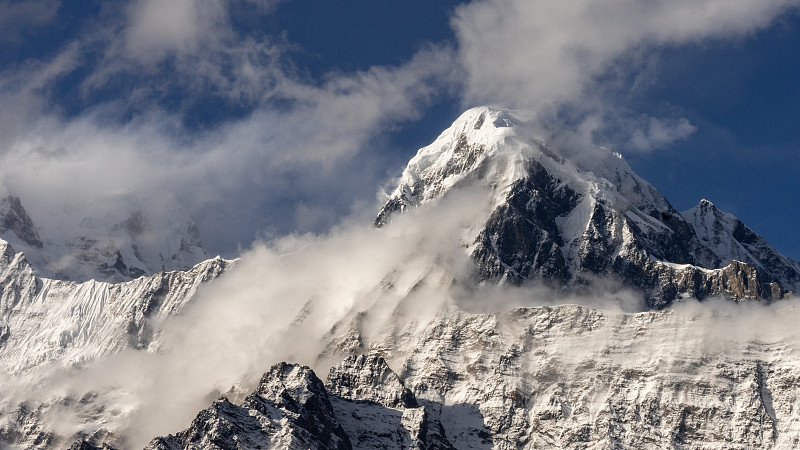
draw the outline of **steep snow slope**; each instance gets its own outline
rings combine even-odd
[[[0,448],[58,448],[64,437],[52,433],[52,418],[47,424],[42,421],[43,414],[51,413],[57,416],[60,408],[81,408],[81,403],[73,404],[51,392],[52,400],[19,401],[20,392],[36,392],[36,385],[51,385],[50,377],[86,366],[127,349],[157,351],[157,342],[164,320],[180,313],[192,299],[202,284],[212,281],[234,266],[235,262],[217,258],[205,261],[186,271],[161,272],[154,275],[116,284],[91,280],[81,283],[41,278],[35,274],[24,253],[18,253],[6,242],[0,239],[0,375],[5,381],[0,386],[3,400],[0,404]],[[78,413],[90,424],[98,414],[84,398],[86,410]],[[48,398],[47,393],[40,393],[37,398]],[[120,403],[108,407],[121,408]]]
[[[382,227],[396,214],[435,201],[459,188],[479,186],[492,192],[492,211],[477,228],[475,241],[466,242],[483,279],[518,284],[531,279],[579,290],[597,277],[618,279],[624,285],[645,291],[651,307],[664,307],[679,297],[723,295],[733,298],[779,299],[800,287],[800,265],[778,253],[731,215],[688,212],[687,220],[651,185],[636,175],[620,155],[594,148],[580,149],[549,145],[540,137],[544,132],[536,122],[513,112],[480,107],[465,112],[429,146],[422,148],[406,167],[398,185],[374,222]]]
[[[23,253],[16,253],[6,242],[0,240],[0,333],[0,370],[9,373],[17,373],[41,364],[80,365],[104,355],[114,353],[124,348],[147,349],[153,341],[156,330],[153,323],[175,314],[191,299],[200,284],[216,278],[230,266],[230,262],[218,258],[202,262],[187,272],[164,272],[127,282],[114,284],[91,280],[81,283],[48,279],[35,276]]]

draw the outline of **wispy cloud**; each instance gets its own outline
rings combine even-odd
[[[631,132],[617,143],[638,152],[664,147],[691,134],[694,126],[678,115],[644,120],[620,107],[631,91],[657,82],[657,71],[652,71],[652,63],[659,50],[667,46],[698,44],[705,41],[742,38],[768,26],[784,13],[800,4],[797,0],[781,0],[762,2],[747,0],[704,0],[654,1],[616,0],[600,2],[584,0],[566,2],[555,0],[478,0],[457,8],[452,22],[459,44],[459,59],[464,68],[465,82],[464,102],[468,104],[494,103],[570,117],[570,126],[579,127],[582,119],[597,122],[596,134],[603,134],[607,125]]]
[[[782,13],[799,4],[796,0],[781,0],[762,2],[747,0],[703,0],[655,1],[615,0],[603,2],[584,0],[565,2],[554,0],[525,1],[521,0],[478,0],[457,9],[452,23],[460,43],[459,56],[467,72],[468,81],[465,96],[471,102],[499,102],[520,107],[539,107],[552,103],[569,102],[581,96],[590,94],[597,78],[612,69],[619,70],[619,64],[636,62],[631,57],[662,46],[695,43],[705,39],[720,39],[744,36],[768,25]]]
[[[23,120],[6,122],[2,176],[7,187],[22,198],[35,221],[74,203],[89,204],[100,198],[130,194],[143,198],[166,195],[176,198],[198,222],[211,252],[230,252],[240,245],[247,246],[262,229],[290,230],[329,226],[348,214],[354,198],[376,188],[383,171],[362,172],[370,158],[365,158],[362,165],[351,163],[354,156],[365,151],[371,141],[399,123],[416,118],[437,94],[452,65],[447,50],[431,46],[402,66],[331,76],[323,85],[304,83],[269,65],[257,67],[281,83],[280,98],[287,106],[277,106],[270,100],[260,101],[246,115],[198,134],[184,128],[181,111],[166,111],[151,103],[150,111],[141,111],[128,120],[116,120],[126,108],[113,101],[99,105],[79,115],[66,118],[47,112],[49,83],[75,67],[78,50],[63,53],[56,59],[29,67],[30,77],[18,75],[1,94],[23,107],[16,111],[2,110],[11,117],[19,117],[20,110],[29,112]]]
[[[0,44],[11,45],[18,45],[23,43],[26,34],[51,23],[55,20],[59,8],[61,4],[61,0],[2,0],[0,4],[0,29],[4,31],[0,32]]]

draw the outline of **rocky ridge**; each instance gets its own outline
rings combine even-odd
[[[106,283],[92,280],[79,283],[37,277],[23,253],[18,253],[7,243],[0,239],[0,370],[9,373],[19,373],[43,364],[55,364],[65,366],[81,365],[105,355],[115,353],[125,348],[148,349],[157,335],[153,322],[175,314],[194,296],[200,285],[216,278],[231,267],[232,263],[221,258],[208,260],[187,271],[164,272],[122,283]]]
[[[429,410],[418,405],[412,393],[406,389],[380,356],[361,356],[347,358],[332,369],[325,385],[309,367],[283,363],[275,365],[262,377],[256,390],[239,405],[234,405],[224,396],[198,415],[189,428],[177,434],[156,438],[147,446],[145,450],[167,450],[193,448],[216,449],[264,448],[307,449],[375,449],[388,448],[453,449],[452,445],[446,439],[443,428]]]

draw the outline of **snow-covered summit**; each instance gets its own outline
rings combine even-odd
[[[669,204],[659,192],[635,173],[621,155],[600,148],[576,149],[548,145],[544,137],[544,132],[533,113],[521,111],[509,111],[483,106],[467,110],[431,144],[423,148],[410,160],[389,200],[378,216],[376,224],[381,225],[387,222],[392,213],[404,210],[408,207],[427,203],[446,194],[451,189],[478,180],[492,191],[495,204],[501,204],[514,183],[528,176],[532,161],[559,178],[560,183],[576,192],[584,192],[593,198],[625,207],[631,203],[640,208],[670,208]]]
[[[407,165],[396,187],[375,220],[376,227],[386,225],[394,215],[411,207],[428,204],[463,186],[489,191],[492,205],[487,216],[478,219],[479,228],[463,235],[476,238],[464,243],[477,263],[481,278],[516,283],[534,279],[577,288],[598,277],[614,278],[631,287],[644,290],[651,305],[659,308],[682,296],[724,295],[735,298],[779,298],[800,287],[800,265],[781,255],[731,215],[719,212],[707,202],[682,215],[651,185],[636,174],[620,154],[596,147],[583,148],[575,144],[549,142],[542,136],[554,136],[537,122],[534,114],[480,107],[466,111],[430,145],[420,149]]]
[[[394,212],[403,211],[409,207],[426,203],[443,195],[451,189],[475,177],[489,177],[498,190],[507,189],[513,182],[524,174],[523,162],[532,147],[508,145],[517,137],[517,125],[521,122],[508,112],[487,107],[476,107],[465,112],[431,144],[419,150],[416,156],[411,159],[401,177],[400,182],[376,220],[377,226],[386,223]]]

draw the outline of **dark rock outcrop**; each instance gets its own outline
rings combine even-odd
[[[417,403],[416,399],[379,355],[362,355],[348,358],[331,369],[327,383],[323,384],[309,367],[283,363],[274,366],[262,378],[257,389],[239,405],[233,404],[225,398],[221,398],[197,416],[189,428],[177,434],[155,438],[145,450],[171,450],[197,448],[226,450],[244,448],[328,449],[409,448],[436,450],[450,450],[454,448],[447,440],[438,416]]]
[[[8,196],[0,200],[0,234],[12,231],[17,238],[33,247],[42,248],[43,244],[38,232],[31,219],[23,207],[19,198],[15,196]]]
[[[195,448],[230,450],[242,448],[333,449],[352,449],[349,439],[335,417],[329,396],[322,381],[307,367],[282,363],[272,367],[262,378],[257,389],[245,399],[241,405],[234,405],[225,398],[220,398],[210,407],[199,414],[187,429],[177,434],[154,439],[145,449],[151,450],[165,450]]]

